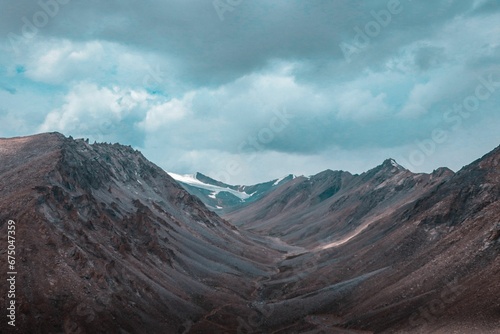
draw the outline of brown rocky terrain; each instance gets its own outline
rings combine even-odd
[[[328,170],[310,178],[298,177],[277,187],[258,200],[222,218],[207,209],[202,202],[188,193],[167,174],[130,147],[114,144],[93,144],[52,133],[33,136],[0,140],[0,229],[5,232],[8,219],[16,220],[17,319],[15,329],[8,327],[5,320],[0,325],[1,332],[36,333],[499,333],[500,323],[500,201],[500,147],[456,173],[444,168],[429,174],[414,174],[390,160],[361,175]],[[6,282],[2,279],[0,301],[6,306]],[[0,252],[6,258],[5,237]],[[1,260],[3,273],[7,272],[6,262]]]
[[[301,252],[278,263],[280,271],[261,285],[263,299],[276,298],[281,301],[275,304],[275,314],[294,315],[296,328],[312,323],[328,333],[344,332],[347,328],[377,333],[500,333],[500,260],[500,147],[456,173],[444,168],[429,174],[413,174],[389,160],[380,166],[366,173],[354,176],[348,173],[327,171],[310,178],[297,178],[254,204],[226,216],[228,220],[260,235],[269,235],[303,248]],[[290,321],[275,317],[276,328]],[[297,268],[303,268],[302,274],[297,275]]]
[[[105,144],[90,145],[82,140],[71,140],[59,134],[44,134],[31,137],[0,140],[0,228],[5,232],[8,219],[16,220],[17,273],[17,333],[178,333],[191,327],[197,322],[214,332],[237,323],[229,321],[219,328],[210,321],[210,313],[219,308],[219,317],[225,313],[224,305],[232,305],[232,312],[244,306],[253,288],[252,280],[267,274],[269,264],[280,252],[262,246],[204,207],[200,201],[186,192],[162,170],[148,161],[138,152],[129,147]],[[2,260],[2,272],[7,272],[6,265]],[[6,249],[2,247],[2,257],[7,257]],[[4,306],[6,294],[0,296]]]

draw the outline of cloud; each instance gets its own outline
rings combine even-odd
[[[428,47],[420,47],[415,54],[415,63],[419,70],[425,71],[438,66],[442,64],[445,59],[444,54],[444,48],[440,47],[426,46]]]
[[[162,128],[177,122],[185,118],[190,112],[192,102],[193,94],[187,94],[183,100],[173,99],[167,102],[153,106],[148,110],[145,119],[138,125],[146,131],[151,132],[157,131]]]
[[[16,94],[17,90],[14,88],[4,85],[0,85],[0,89],[5,91],[11,94]]]
[[[42,48],[37,49],[35,53],[31,54],[26,66],[27,70],[25,73],[27,77],[36,81],[59,84],[87,76],[89,73],[96,72],[95,63],[101,63],[104,53],[104,47],[98,42],[91,42],[82,44],[78,43],[72,43],[66,40],[44,44]]]
[[[23,69],[18,74],[37,83],[61,86],[74,85],[84,81],[90,81],[102,85],[126,83],[126,85],[164,92],[171,89],[175,74],[170,70],[171,66],[168,59],[148,52],[140,52],[118,44],[99,40],[92,40],[84,42],[72,41],[65,39],[48,39],[50,40],[33,42],[33,48],[28,49],[23,55],[15,58],[16,64],[16,71]]]
[[[221,22],[211,1],[186,1],[178,0],[166,2],[156,0],[143,5],[134,0],[115,1],[85,3],[74,1],[63,7],[47,26],[40,30],[40,39],[46,36],[74,40],[104,40],[142,50],[160,52],[171,56],[187,82],[217,85],[228,82],[265,66],[273,59],[308,59],[312,68],[317,69],[325,63],[332,63],[335,69],[345,61],[339,43],[354,38],[356,26],[362,26],[374,19],[371,12],[387,9],[387,0],[364,2],[359,0],[327,2],[323,1],[300,2],[255,0],[250,3],[243,3],[225,15],[225,20]],[[387,57],[398,44],[409,43],[440,28],[441,25],[465,10],[470,8],[471,4],[441,0],[431,4],[411,3],[402,3],[402,11],[372,43],[369,52],[364,53],[358,64],[374,63]],[[8,7],[9,16],[0,26],[0,31],[20,33],[23,25],[21,18],[28,18],[41,9],[37,2]]]
[[[340,119],[350,119],[363,122],[381,118],[389,113],[390,109],[385,102],[386,97],[386,93],[381,93],[374,97],[370,91],[354,90],[350,90],[345,92],[340,96],[337,99],[339,106],[339,111],[337,115]]]
[[[211,1],[193,0],[151,1],[146,4],[134,0],[72,1],[59,7],[56,14],[29,39],[23,32],[36,14],[44,9],[39,2],[1,2],[0,10],[0,35],[4,37],[0,47],[0,96],[2,103],[0,118],[3,134],[26,134],[37,131],[61,131],[68,135],[131,144],[146,151],[150,159],[178,172],[215,171],[225,168],[228,159],[244,159],[254,156],[238,177],[261,181],[299,165],[298,173],[336,167],[355,170],[376,164],[389,156],[406,156],[415,149],[415,142],[429,137],[433,130],[443,126],[443,113],[473,93],[479,79],[500,71],[500,14],[495,1],[401,1],[401,10],[382,25],[374,14],[387,10],[388,0],[292,1],[244,1],[220,18]],[[480,111],[470,116],[445,147],[450,152],[465,153],[453,163],[472,160],[470,152],[484,153],[499,136],[483,134],[477,124],[497,124],[499,94],[495,93],[486,101],[481,101]],[[379,31],[347,62],[340,47],[341,43],[353,43],[370,24],[380,25]],[[428,157],[422,168],[432,169],[443,162],[436,154]],[[468,145],[466,139],[458,140],[459,136],[483,138],[468,141],[479,145],[475,150],[463,147]],[[17,53],[12,46],[11,33],[21,37]]]
[[[494,12],[500,11],[500,4],[495,0],[475,0],[473,6],[473,14],[477,15],[486,14],[490,14]]]
[[[64,104],[60,107],[49,112],[39,128],[40,132],[59,131],[65,133],[70,133],[78,137],[88,136],[93,139],[99,140],[126,139],[137,146],[142,143],[136,138],[126,138],[131,134],[136,133],[140,136],[134,128],[137,121],[143,118],[145,113],[154,97],[143,91],[138,91],[116,87],[99,87],[95,84],[81,83],[72,88],[70,92],[64,97]]]

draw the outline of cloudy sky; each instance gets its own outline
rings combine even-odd
[[[179,173],[201,172],[230,183],[252,183],[275,178],[290,173],[310,175],[328,168],[362,172],[391,157],[411,170],[429,172],[442,165],[456,170],[500,145],[500,2],[496,0],[369,0],[167,0],[107,0],[62,0],[14,1],[0,0],[0,138],[52,131],[97,141],[118,142],[140,149],[148,158],[166,170]]]

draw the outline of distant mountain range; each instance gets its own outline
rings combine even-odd
[[[198,173],[192,176],[169,175],[131,147],[117,144],[92,144],[55,133],[0,140],[0,227],[5,234],[9,219],[16,223],[16,331],[22,333],[405,333],[497,333],[500,326],[500,190],[500,147],[455,173],[443,167],[429,174],[411,172],[390,159],[363,174],[327,170],[311,177],[291,176],[252,186],[230,186]],[[0,333],[12,331],[5,320],[0,323]],[[7,305],[9,301],[7,293],[1,293],[0,304]],[[7,261],[1,261],[0,271],[8,272]],[[7,281],[2,279],[1,290],[8,291]],[[1,254],[7,257],[4,237]]]
[[[211,178],[199,172],[192,175],[181,175],[170,172],[168,174],[173,178],[184,188],[190,193],[198,198],[211,210],[220,214],[230,212],[247,205],[259,199],[277,187],[289,181],[293,180],[296,176],[291,174],[279,179],[272,180],[267,182],[248,186],[240,185],[229,185]]]

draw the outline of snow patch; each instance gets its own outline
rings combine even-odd
[[[285,176],[284,176],[278,179],[274,182],[273,186],[279,185],[284,179],[290,176],[290,174]],[[293,174],[291,174],[292,178],[293,179],[297,178],[297,175]]]
[[[397,168],[400,169],[405,169],[402,166],[397,163],[394,159],[390,159],[390,162],[392,166]]]
[[[277,185],[287,177],[288,176],[283,176],[285,177],[282,177],[276,180],[273,184],[273,186],[276,186]]]
[[[228,188],[204,183],[196,179],[195,175],[190,174],[182,175],[170,172],[167,172],[172,178],[179,182],[181,182],[189,185],[219,193],[220,192],[227,192],[243,200],[247,199],[252,196],[244,192],[239,191]]]

